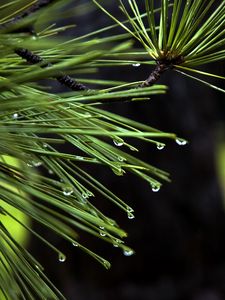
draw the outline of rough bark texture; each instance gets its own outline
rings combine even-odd
[[[157,82],[160,78],[161,76],[168,68],[166,64],[158,63],[155,68],[150,74],[148,78],[142,83],[140,87],[146,87],[151,86],[156,83],[157,83]]]
[[[19,56],[27,61],[28,63],[33,64],[40,64],[40,67],[45,68],[50,67],[53,65],[51,63],[47,62],[41,57],[40,56],[35,54],[31,51],[27,49],[21,48],[17,48],[16,50],[15,48],[15,53]],[[72,78],[68,75],[64,74],[61,72],[59,72],[59,75],[55,76],[55,77],[59,83],[72,90],[77,91],[88,90],[88,88],[84,85],[76,80]]]

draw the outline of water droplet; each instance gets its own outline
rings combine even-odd
[[[100,236],[104,236],[102,237],[106,236],[106,232],[102,230],[100,230],[99,234],[100,232]]]
[[[135,151],[138,152],[138,149],[130,145],[128,145],[128,146],[131,151]]]
[[[32,40],[36,40],[37,38],[34,34],[32,37]]]
[[[113,247],[118,248],[120,243],[121,243],[120,240],[116,239],[112,239],[112,243]]]
[[[84,115],[86,117],[91,117],[92,116],[89,112],[85,112]]]
[[[114,144],[119,147],[123,146],[124,144],[124,143],[123,139],[117,138],[113,140]]]
[[[75,156],[76,159],[80,160],[84,160],[84,157],[80,156]]]
[[[158,151],[159,150],[163,150],[165,148],[165,144],[162,144],[158,143],[157,146]]]
[[[43,147],[46,148],[48,147],[48,144],[47,143],[43,143]]]
[[[177,138],[176,141],[177,144],[181,146],[183,146],[187,144],[187,141],[186,140]]]
[[[135,253],[134,252],[132,249],[128,248],[127,250],[127,248],[123,250],[123,254],[126,256],[131,256]]]
[[[103,226],[99,226],[100,229],[104,230],[106,228]]]
[[[119,156],[117,157],[118,161],[122,162],[127,160],[125,159],[127,158],[121,157],[123,156]]]
[[[139,63],[135,63],[131,65],[134,67],[140,67],[141,64]]]
[[[112,168],[112,172],[113,171],[115,175],[119,176],[123,176],[123,172],[124,173],[122,169],[121,168],[119,169]]]
[[[116,239],[114,240],[113,241],[113,246],[117,248],[122,244],[122,241],[120,239]]]
[[[42,162],[40,161],[32,161],[32,165],[35,167],[38,167],[42,165]]]
[[[129,212],[128,211],[127,217],[128,215],[128,219],[134,219],[135,217],[133,213]]]
[[[158,192],[160,189],[160,185],[152,185],[152,191],[154,192]]]
[[[49,168],[48,173],[51,175],[55,173],[50,169]]]
[[[18,113],[14,113],[12,116],[12,117],[14,120],[18,119],[19,115]]]
[[[66,196],[70,196],[73,192],[73,187],[69,186],[65,186],[61,189],[63,190],[63,194]]]
[[[72,244],[74,247],[78,247],[80,245],[78,243],[74,242],[72,242]]]
[[[61,262],[65,262],[66,258],[66,257],[63,253],[59,253],[59,261]]]
[[[130,212],[134,212],[134,209],[128,206],[127,207],[126,209],[128,213]]]
[[[91,191],[87,190],[86,193],[88,196],[89,197],[93,197],[94,195]]]
[[[89,194],[86,192],[82,192],[82,198],[85,200],[89,198]]]

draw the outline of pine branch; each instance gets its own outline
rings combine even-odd
[[[56,1],[54,0],[40,0],[36,3],[32,5],[26,9],[21,13],[15,16],[15,17],[8,21],[0,25],[0,30],[5,29],[11,26],[12,25],[16,24],[18,22],[34,13],[43,8]]]
[[[52,64],[46,61],[40,56],[27,49],[23,48],[18,48],[14,50],[17,55],[24,59],[31,64],[40,64],[40,68],[47,68],[52,66]],[[61,74],[54,76],[57,81],[68,88],[74,91],[92,91],[93,93],[97,93],[93,90],[91,90],[86,86],[76,80],[71,78],[68,74],[59,73]],[[108,94],[110,95],[105,95],[104,99],[99,99],[99,103],[105,103],[128,102],[132,101],[136,97],[141,96],[140,91],[130,90],[130,94],[133,95],[125,97],[119,94],[117,97],[114,93]],[[140,85],[140,87],[144,87],[151,86],[160,78],[161,74],[167,70],[170,67],[166,64],[157,64],[156,68],[145,82]],[[82,103],[88,104],[94,101],[87,99]],[[144,100],[148,100],[150,98],[144,98]]]
[[[208,63],[225,60],[225,53],[223,48],[225,43],[225,33],[224,29],[225,15],[225,9],[224,0],[212,1],[201,0],[197,1],[182,0],[180,1],[172,1],[166,0],[160,1],[160,18],[155,18],[156,8],[154,1],[150,0],[145,0],[146,14],[141,14],[138,1],[134,0],[130,0],[125,5],[125,1],[119,0],[120,7],[127,19],[126,21],[121,21],[104,8],[100,1],[92,0],[96,5],[114,21],[125,30],[141,44],[146,52],[147,60],[152,59],[157,63],[156,67],[147,79],[141,85],[141,87],[152,86],[168,68],[187,67],[192,72],[197,72],[196,66],[201,66]],[[225,90],[215,86],[205,81],[200,81],[210,87],[220,91],[225,92]]]
[[[132,208],[88,172],[88,168],[82,168],[90,165],[105,166],[119,177],[129,172],[143,179],[153,192],[158,192],[163,182],[170,182],[170,177],[168,173],[130,154],[138,150],[132,143],[131,138],[147,142],[161,151],[164,147],[164,139],[174,140],[180,145],[185,145],[187,141],[177,138],[175,134],[161,131],[144,124],[98,108],[96,104],[146,99],[153,95],[166,93],[166,87],[155,84],[167,70],[174,69],[187,76],[199,81],[188,73],[195,66],[217,61],[224,61],[224,34],[225,8],[224,1],[203,0],[193,1],[175,1],[163,0],[158,11],[160,16],[158,24],[155,16],[154,1],[146,0],[146,13],[140,14],[137,0],[126,1],[118,0],[128,20],[121,22],[107,12],[119,26],[123,27],[128,33],[101,38],[97,35],[107,31],[106,27],[66,42],[47,38],[57,33],[61,29],[50,27],[44,29],[33,39],[26,34],[20,35],[1,32],[0,63],[1,69],[0,92],[1,107],[0,114],[0,191],[1,197],[0,214],[1,218],[0,227],[0,288],[7,299],[9,290],[15,291],[15,299],[64,299],[44,275],[41,265],[15,240],[14,233],[8,230],[5,219],[13,220],[38,238],[55,252],[59,261],[64,262],[67,258],[58,248],[33,230],[27,219],[33,219],[67,241],[93,257],[105,267],[109,269],[110,263],[80,243],[77,231],[86,232],[110,244],[115,245],[126,254],[131,255],[135,252],[123,243],[123,239],[127,235],[114,220],[94,205],[94,196],[99,194],[122,210],[130,220],[134,218]],[[155,68],[144,82],[121,82],[109,80],[97,80],[97,73],[101,67],[119,67],[131,65],[136,62],[148,64],[156,63]],[[35,82],[52,76],[60,83],[72,90],[70,93],[51,93]],[[4,25],[10,26],[51,3],[54,1],[39,1]],[[142,52],[134,50],[131,43],[126,41],[131,37],[136,38],[145,48]],[[104,85],[105,89],[91,90],[80,82]],[[67,143],[72,151],[59,151],[59,145]],[[224,79],[224,77],[195,70],[199,74]],[[74,79],[62,72],[65,68],[76,74]],[[11,212],[13,208],[26,216],[27,220],[21,220],[17,213]],[[93,0],[102,10],[106,11],[97,1]],[[3,13],[2,20],[10,20]],[[79,80],[78,74],[83,74],[84,78]],[[210,9],[214,8],[213,3],[216,8],[210,15]],[[39,55],[28,49],[35,49]],[[36,68],[27,64],[41,66]],[[21,64],[21,58],[27,61]],[[91,91],[81,93],[76,91]],[[94,74],[92,79],[89,74]]]
[[[44,61],[44,59],[38,55],[35,54],[27,49],[22,48],[18,48],[14,50],[16,54],[20,56],[21,58],[25,59],[28,63],[33,64],[41,64],[40,66],[43,68],[47,68],[52,66],[52,64],[48,62]],[[89,90],[86,86],[78,82],[74,79],[73,79],[68,75],[61,73],[59,75],[55,76],[58,82],[74,91],[80,91]]]

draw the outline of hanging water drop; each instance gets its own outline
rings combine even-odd
[[[152,191],[154,192],[158,192],[160,189],[160,185],[152,185]]]
[[[187,144],[187,141],[186,140],[177,138],[176,141],[177,144],[181,146],[183,146]]]
[[[86,192],[89,197],[94,196],[94,195],[91,191],[87,190],[87,192]]]
[[[132,256],[134,253],[135,252],[131,249],[124,249],[123,252],[124,255],[127,256]]]
[[[157,146],[158,151],[159,150],[163,150],[165,148],[165,144],[158,143]]]
[[[70,196],[73,192],[73,188],[70,186],[64,186],[62,190],[63,190],[63,194],[66,196]]]
[[[72,242],[72,244],[74,247],[78,247],[79,246],[78,243],[74,242]]]
[[[59,262],[65,262],[66,258],[66,257],[63,253],[59,253]]]
[[[142,65],[139,63],[135,63],[131,65],[134,67],[140,67]]]
[[[127,160],[125,159],[127,158],[121,157],[123,156],[119,156],[117,157],[118,161],[122,162]]]
[[[129,212],[128,213],[127,217],[128,215],[128,219],[134,219],[135,217],[133,213]]]
[[[84,157],[80,156],[75,156],[76,159],[80,160],[84,160]]]
[[[114,144],[119,147],[123,146],[124,144],[124,143],[123,139],[117,138],[113,140]]]
[[[130,208],[128,205],[126,209],[128,213],[134,212],[134,210],[131,206]]]
[[[55,173],[50,169],[48,169],[48,173],[51,175]]]
[[[32,164],[34,167],[38,167],[42,165],[42,162],[40,161],[34,161],[33,159]]]
[[[135,151],[137,152],[140,151],[136,148],[130,145],[128,145],[128,146],[131,151]]]
[[[102,230],[101,229],[99,233],[101,234],[99,235],[103,237],[106,236],[106,232]]]
[[[89,198],[89,194],[86,192],[82,192],[82,198],[85,200]]]
[[[16,120],[18,119],[19,115],[18,113],[14,113],[12,116],[13,119]]]
[[[91,117],[92,116],[89,112],[85,112],[84,115],[86,117]]]
[[[123,171],[120,167],[120,169],[116,168],[118,169],[112,168],[113,173],[118,176],[123,176]]]

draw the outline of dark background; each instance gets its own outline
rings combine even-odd
[[[112,269],[107,271],[85,254],[46,231],[44,234],[66,253],[67,261],[61,265],[50,251],[33,239],[30,246],[32,252],[43,264],[51,279],[69,300],[112,300],[220,300],[225,299],[225,220],[222,191],[219,185],[216,164],[217,144],[224,140],[224,131],[219,129],[219,124],[224,124],[225,106],[221,94],[201,84],[185,78],[171,70],[160,79],[160,83],[165,83],[170,87],[167,96],[154,96],[150,102],[125,103],[108,105],[103,108],[119,113],[168,132],[174,132],[190,142],[182,148],[173,142],[168,142],[166,148],[160,151],[150,144],[139,143],[140,158],[171,173],[172,184],[164,184],[159,193],[153,193],[148,184],[133,176],[117,177],[109,170],[89,170],[99,174],[100,179],[117,194],[135,209],[135,220],[130,220],[117,209],[99,197],[96,201],[98,206],[111,217],[115,218],[129,234],[127,244],[135,249],[136,254],[130,257],[125,257],[120,250],[84,234],[80,238],[85,244],[112,262]],[[121,71],[115,68],[100,70],[102,78],[133,81],[146,79],[151,71],[151,67],[136,67],[128,66]],[[78,25],[73,35],[84,33],[111,23],[99,10],[90,12],[84,17],[80,16],[73,21]],[[224,75],[224,65],[218,64],[206,66],[204,70]],[[111,11],[117,11],[117,4],[111,4]],[[217,80],[210,80],[215,84],[223,84]],[[75,1],[81,3],[86,1]]]

